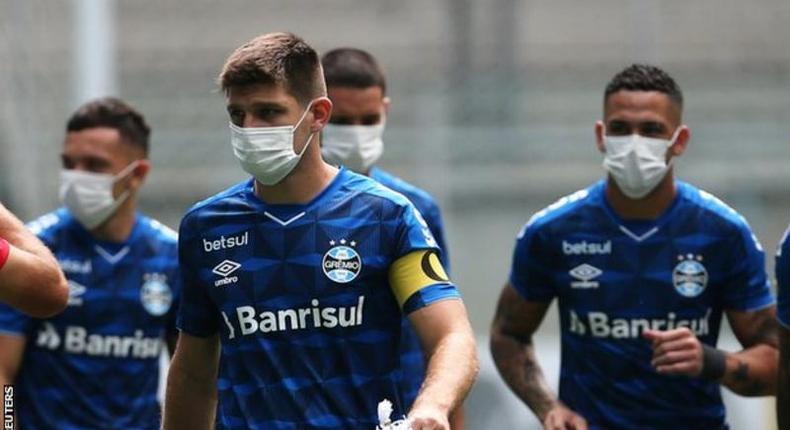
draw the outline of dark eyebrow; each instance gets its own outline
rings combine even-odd
[[[249,107],[255,110],[260,109],[265,109],[286,110],[287,106],[281,103],[275,102],[255,102]],[[233,104],[229,104],[226,106],[226,110],[240,109],[239,105]]]

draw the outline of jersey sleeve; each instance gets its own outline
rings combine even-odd
[[[731,270],[724,283],[723,302],[725,309],[744,311],[756,310],[771,305],[774,301],[765,271],[765,262],[764,251],[758,240],[744,221],[743,225],[739,225],[737,233],[733,235],[730,255],[732,259],[730,263]]]
[[[435,249],[415,251],[399,259],[392,264],[389,271],[389,282],[393,292],[405,315],[436,302],[448,299],[460,299],[460,294],[455,286],[450,281],[442,265]]]
[[[181,299],[177,319],[177,328],[187,334],[199,337],[209,337],[218,332],[219,327],[216,307],[210,299],[203,285],[199,282],[197,257],[194,251],[199,248],[195,245],[196,230],[192,223],[192,218],[188,214],[181,224],[179,231],[179,245],[178,249],[181,295]]]
[[[169,336],[177,333],[177,319],[182,299],[183,286],[183,279],[178,267],[174,270],[172,278],[174,280],[172,285],[173,293],[173,298],[172,303],[167,315],[166,328],[166,332]]]
[[[460,298],[460,294],[455,286],[450,281],[439,258],[440,251],[427,223],[420,213],[411,203],[404,207],[402,215],[396,257],[389,269],[389,282],[395,296],[404,314],[408,314],[416,310],[442,300]]]
[[[450,272],[449,255],[449,251],[445,239],[443,223],[440,209],[436,203],[432,202],[423,215],[436,242],[441,251],[440,255],[440,259],[444,268],[448,273]]]
[[[27,336],[32,328],[34,322],[33,318],[26,315],[3,303],[0,303],[0,335]]]
[[[546,254],[548,249],[535,226],[528,223],[522,229],[517,238],[513,254],[509,282],[520,295],[526,300],[540,302],[550,302],[557,295],[548,270]]]
[[[775,263],[775,271],[777,286],[777,317],[780,323],[786,327],[790,328],[790,240],[787,239],[790,232],[790,227],[788,227],[780,243],[776,254]]]
[[[397,234],[397,243],[395,253],[396,259],[406,255],[416,250],[427,249],[433,249],[439,251],[439,246],[430,229],[429,225],[418,210],[410,202],[404,206],[400,217]]]

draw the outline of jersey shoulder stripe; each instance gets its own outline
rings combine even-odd
[[[173,244],[177,243],[178,239],[178,234],[174,230],[167,226],[157,220],[144,216],[140,216],[140,222],[143,222],[147,227],[147,229],[157,235],[158,238],[165,242],[168,242]]]
[[[744,217],[731,207],[714,195],[687,183],[679,181],[677,183],[681,195],[687,199],[691,203],[727,224],[740,228],[749,228],[748,223]]]
[[[183,218],[185,220],[196,213],[206,208],[217,204],[223,200],[230,197],[238,196],[244,193],[247,189],[252,187],[253,179],[248,179],[238,183],[216,194],[196,203],[190,208],[188,209]]]
[[[27,223],[26,226],[32,233],[42,239],[52,235],[57,231],[67,225],[73,219],[65,208],[60,208],[45,214]]]
[[[602,192],[603,180],[587,188],[575,192],[559,199],[545,208],[534,214],[524,225],[517,236],[520,240],[528,231],[536,231],[551,223],[573,214],[580,208],[591,203],[595,195]]]
[[[399,192],[390,188],[375,180],[349,171],[349,179],[346,185],[348,188],[357,192],[389,201],[397,206],[405,207],[413,204],[406,196]]]
[[[681,190],[682,195],[692,204],[694,204],[707,214],[706,219],[712,222],[708,225],[716,225],[721,228],[723,234],[730,234],[737,233],[744,239],[745,243],[751,242],[759,251],[763,251],[762,245],[752,231],[747,220],[743,216],[721,200],[712,194],[684,182],[678,181],[678,186]]]
[[[426,191],[414,185],[379,168],[374,167],[371,171],[371,178],[381,183],[387,187],[406,196],[420,211],[433,211],[438,210],[438,205],[430,194]]]

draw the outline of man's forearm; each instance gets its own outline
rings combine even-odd
[[[206,430],[213,429],[217,403],[217,394],[216,385],[210,381],[216,381],[216,379],[194,377],[187,374],[181,369],[178,363],[174,362],[170,369],[168,377],[163,426],[163,430]]]
[[[721,383],[734,392],[744,396],[759,396],[776,394],[777,384],[777,373],[778,349],[772,345],[764,344],[758,344],[737,353],[726,354],[726,369]]]
[[[439,408],[446,414],[460,405],[468,393],[478,373],[479,367],[474,340],[471,333],[452,333],[440,341],[435,350],[428,358],[428,366],[425,381],[415,402],[413,408],[418,408],[426,404]]]
[[[29,231],[20,220],[9,211],[0,203],[0,237],[3,237],[16,247],[42,258],[54,260],[48,248],[37,239],[34,234]]]
[[[542,423],[547,413],[558,403],[557,397],[552,391],[546,382],[545,378],[534,354],[534,346],[531,339],[521,339],[502,333],[492,332],[490,341],[492,354],[496,365],[502,377],[514,392],[535,414]]]
[[[66,306],[67,296],[67,284],[57,262],[49,250],[15,217],[0,204],[0,237],[10,243],[10,251],[4,265],[0,270],[0,301],[8,303],[22,311],[36,317],[43,318],[59,312]]]
[[[780,329],[779,339],[780,349],[780,354],[778,366],[777,391],[776,406],[778,430],[790,430],[790,330],[784,327]]]
[[[788,368],[790,359],[784,359],[785,363],[780,363],[780,367],[778,371],[777,391],[776,406],[778,430],[790,430],[790,368]]]

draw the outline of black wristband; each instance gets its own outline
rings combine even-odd
[[[716,381],[720,380],[724,376],[726,369],[726,355],[724,352],[706,344],[702,344],[703,354],[703,359],[702,368],[699,377],[705,379]]]

